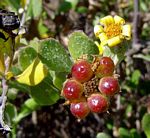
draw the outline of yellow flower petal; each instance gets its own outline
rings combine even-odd
[[[98,47],[99,49],[99,54],[103,54],[104,50],[104,46],[107,45],[107,40],[104,40],[104,41],[100,43]]]
[[[108,25],[114,23],[114,20],[112,16],[109,15],[100,19],[100,23],[103,25]]]
[[[98,46],[99,50],[99,54],[102,55],[104,50],[103,46],[101,45]]]
[[[100,33],[98,37],[99,37],[100,41],[102,42],[106,40],[108,40],[108,38],[106,34],[104,33]]]
[[[103,33],[103,27],[100,25],[95,25],[94,28],[94,33],[97,38],[102,31]]]
[[[95,43],[97,46],[99,50],[99,54],[102,55],[103,54],[103,50],[104,50],[102,45],[100,44],[96,41],[95,42]]]
[[[109,45],[107,46],[111,47],[115,46],[122,42],[123,39],[127,39],[127,40],[131,39],[131,26],[129,25],[123,25],[125,24],[125,20],[121,17],[116,15],[117,16],[111,17],[113,16],[109,15],[105,17],[104,16],[101,20],[100,18],[100,24],[101,22],[102,26],[100,25],[96,25],[94,28],[94,32],[97,38],[98,37],[100,40],[100,45],[97,41],[97,45],[99,49],[101,55],[103,53],[105,45]]]
[[[122,35],[126,38],[124,39],[130,40],[131,38],[131,25],[123,25],[122,28]]]
[[[125,22],[125,21],[122,17],[115,15],[114,18],[115,24],[124,24]]]
[[[121,41],[120,36],[115,36],[117,37],[114,37],[110,39],[107,40],[107,43],[109,47],[112,47],[118,45],[120,42],[121,44],[122,39]]]

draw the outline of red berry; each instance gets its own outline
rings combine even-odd
[[[62,95],[69,100],[77,99],[80,98],[83,92],[83,85],[79,82],[73,79],[69,79],[71,80],[67,80],[64,84],[63,89],[62,93],[63,91]]]
[[[105,94],[107,96],[112,96],[116,93],[119,92],[120,88],[119,85],[118,80],[113,77],[104,77],[101,79],[100,80],[98,88],[99,89],[101,93]]]
[[[77,80],[82,83],[87,81],[90,80],[93,75],[93,72],[91,68],[91,64],[89,63],[87,62],[89,61],[83,60],[79,60],[81,61],[77,61],[72,67],[72,71],[71,69],[72,74],[73,75],[71,76]]]
[[[95,72],[96,76],[97,76],[101,78],[105,76],[111,76],[113,74],[115,66],[113,60],[109,57],[102,57],[99,61],[99,65],[97,69],[96,70],[96,74]]]
[[[84,118],[89,114],[90,110],[88,106],[86,101],[84,100],[85,101],[80,101],[76,103],[71,103],[70,108],[71,113],[76,117],[82,119]]]
[[[101,113],[107,111],[109,104],[108,99],[103,95],[99,93],[95,93],[93,94],[87,99],[88,103],[88,105],[90,109],[92,112]]]

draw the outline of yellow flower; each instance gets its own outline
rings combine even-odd
[[[116,46],[117,45],[123,41],[124,39],[129,40],[131,39],[131,25],[127,24],[125,24],[125,20],[119,16],[116,15],[113,17],[109,15],[109,16],[104,17],[101,19],[100,20],[100,24],[102,25],[96,25],[94,28],[94,32],[96,37],[100,39],[100,44],[97,44],[99,48],[101,54],[103,51],[103,47],[104,45],[108,45],[110,47]]]

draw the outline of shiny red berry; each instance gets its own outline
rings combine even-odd
[[[67,80],[64,84],[62,92],[62,95],[69,100],[72,100],[80,98],[83,92],[83,85],[79,82],[73,79],[68,79],[70,80]]]
[[[99,89],[101,93],[105,94],[107,96],[112,96],[116,93],[119,92],[120,89],[119,84],[117,79],[113,77],[104,77],[101,79],[100,80],[98,88]]]
[[[97,76],[101,78],[105,76],[111,76],[113,74],[115,66],[113,60],[109,57],[103,57],[100,59],[99,59],[98,63],[99,61],[99,66],[97,68],[95,73],[96,75]]]
[[[73,65],[71,71],[73,79],[74,78],[80,82],[83,83],[91,79],[92,75],[93,77],[93,72],[91,68],[91,64],[87,61],[85,60],[82,60],[78,61]]]
[[[101,113],[107,111],[109,104],[108,99],[103,95],[99,93],[95,93],[91,95],[90,96],[87,100],[88,104],[88,105],[91,111],[97,113]]]
[[[90,110],[88,106],[86,101],[85,100],[83,101],[79,101],[76,103],[71,103],[70,108],[71,113],[76,117],[80,119],[83,119],[84,118],[89,114]]]

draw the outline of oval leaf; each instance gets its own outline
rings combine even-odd
[[[111,48],[107,46],[104,46],[104,49],[103,56],[111,57],[114,62],[115,65],[118,65],[125,57],[125,53],[127,50],[128,46],[126,42],[123,43],[126,43],[115,47],[113,47]]]
[[[11,124],[14,119],[17,115],[17,110],[15,106],[13,104],[7,103],[5,110],[5,118],[7,119],[7,123],[8,122]]]
[[[69,72],[71,67],[72,63],[69,56],[65,50],[64,50],[63,46],[54,39],[47,39],[43,41],[42,40],[39,50],[39,57],[44,64],[46,64],[49,69],[52,70],[60,72]]]
[[[38,0],[38,3],[37,0],[33,0],[31,1],[32,3],[33,17],[35,18],[40,16],[40,15],[42,11],[42,0]]]
[[[21,70],[25,70],[33,61],[37,56],[37,52],[33,49],[35,48],[29,47],[28,47],[21,49],[19,52],[19,56],[18,60],[19,64]]]
[[[5,67],[4,58],[4,54],[0,52],[0,78],[1,76],[5,71]]]
[[[97,134],[96,138],[111,138],[107,133],[101,132]]]
[[[32,86],[39,84],[47,75],[47,70],[43,63],[38,59],[40,58],[36,58],[32,63],[32,64],[29,65],[24,71],[24,72],[19,75],[15,77],[18,82],[21,83],[26,84]]]
[[[120,127],[119,130],[119,137],[122,138],[130,138],[130,134],[128,130],[125,128]]]
[[[26,101],[25,102],[22,106],[21,109],[19,113],[14,120],[15,123],[19,123],[20,120],[30,114],[34,111],[38,109],[40,106],[36,103],[34,99],[31,98]]]
[[[39,84],[35,86],[31,87],[31,89],[30,93],[32,98],[40,105],[51,105],[55,103],[56,103],[59,98],[59,94],[57,90],[58,89],[55,89],[52,85],[51,79],[50,81],[48,77],[46,78]]]
[[[142,127],[144,131],[145,135],[146,133],[147,138],[150,138],[150,114],[147,113],[143,116],[142,121]]]
[[[92,40],[87,37],[89,36],[86,36],[83,32],[79,31],[75,31],[77,32],[72,33],[69,38],[68,48],[71,55],[74,60],[79,59],[77,58],[81,58],[81,56],[86,55],[94,55],[99,54],[99,52],[98,48]]]
[[[1,29],[0,30],[0,48],[1,54],[5,53],[6,54],[9,56],[11,56],[13,51],[12,48],[12,39],[9,34]]]
[[[62,89],[63,83],[66,79],[66,77],[68,73],[64,72],[58,72],[50,71],[50,75],[52,76],[54,86],[58,88],[60,91]]]

